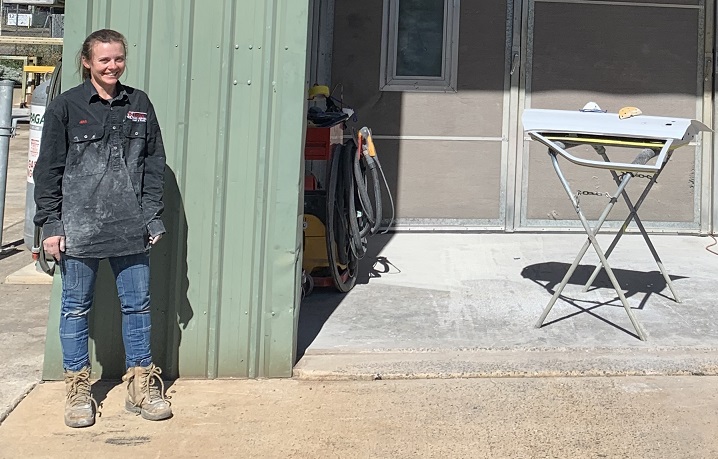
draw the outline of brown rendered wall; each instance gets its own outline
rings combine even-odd
[[[341,0],[336,2],[333,51],[332,84],[343,84],[343,99],[357,110],[359,126],[368,125],[376,135],[395,136],[502,137],[506,28],[506,4],[502,2],[464,2],[461,12],[457,93],[397,92],[379,91],[383,1],[375,0],[357,2]],[[501,142],[497,140],[450,141],[438,140],[387,140],[379,143],[379,152],[397,202],[397,217],[407,219],[439,219],[448,218],[481,220],[498,219],[500,215]]]
[[[504,125],[507,64],[507,2],[462,1],[461,5],[457,93],[399,92],[379,91],[383,0],[352,1],[336,0],[331,85],[342,84],[344,101],[357,110],[359,126],[367,125],[379,136],[400,136],[379,142],[379,151],[397,203],[397,214],[402,224],[413,226],[456,219],[448,225],[503,226],[503,196],[511,196],[501,178],[502,173],[518,176],[516,205],[522,210],[515,227],[551,227],[576,226],[576,214],[559,183],[543,147],[521,138],[498,140],[509,131]],[[646,114],[701,119],[702,69],[703,9],[690,7],[704,4],[703,0],[665,0],[649,2],[654,6],[620,5],[626,2],[582,3],[538,1],[524,2],[524,14],[529,18],[527,32],[521,39],[525,67],[514,83],[526,90],[524,99],[517,99],[527,108],[579,109],[589,100],[614,113],[624,106],[637,106]],[[676,153],[642,207],[641,216],[653,228],[697,229],[700,223],[701,145],[681,147]],[[616,189],[609,172],[562,164],[567,177],[576,190],[611,192]],[[597,217],[606,204],[605,198],[590,196],[580,202],[589,217]],[[502,159],[507,142],[518,142],[519,167],[511,170],[512,158],[504,158],[509,168],[502,171]],[[636,199],[647,181],[635,178],[627,190]],[[610,157],[629,158],[637,152],[609,148]],[[611,213],[610,220],[624,220],[626,213],[623,202]],[[593,151],[585,148],[574,151],[592,159],[599,159]],[[439,136],[431,140],[406,139],[406,136]],[[490,139],[459,140],[455,137],[486,137]],[[659,5],[683,5],[676,8]]]

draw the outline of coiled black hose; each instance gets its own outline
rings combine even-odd
[[[344,165],[347,188],[348,215],[350,230],[350,247],[354,255],[358,258],[363,258],[367,250],[367,237],[377,233],[382,223],[383,218],[382,187],[381,176],[393,205],[393,200],[371,138],[371,131],[365,127],[359,131],[356,143],[353,139],[345,144],[345,149],[342,153],[349,164]],[[346,171],[353,166],[353,178],[351,171]]]
[[[351,186],[353,182],[351,178],[351,168],[345,167],[351,164],[351,152],[354,146],[351,140],[342,145],[338,145],[334,147],[329,165],[328,178],[326,218],[326,236],[327,258],[330,272],[336,288],[341,292],[345,293],[351,290],[356,282],[358,259],[353,253],[350,224],[351,220],[350,206]]]
[[[357,190],[363,213],[369,224],[364,226],[361,230],[361,237],[373,234],[377,232],[381,224],[382,218],[382,209],[381,186],[377,171],[377,163],[376,159],[360,149],[366,149],[366,145],[358,146],[354,161],[354,178],[357,185]],[[373,187],[373,194],[376,202],[372,204],[368,191],[369,187],[367,181],[368,178]]]

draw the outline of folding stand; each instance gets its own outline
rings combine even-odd
[[[547,146],[551,161],[561,183],[569,197],[588,237],[536,324],[540,328],[590,246],[594,249],[601,260],[583,289],[587,291],[602,268],[605,270],[639,338],[645,341],[647,337],[634,315],[607,259],[613,251],[631,221],[635,221],[675,300],[680,302],[669,276],[638,215],[638,211],[676,148],[687,144],[701,131],[710,131],[706,126],[695,120],[661,117],[641,116],[620,120],[618,114],[594,112],[528,109],[524,111],[523,120],[524,127],[530,137]],[[559,167],[558,154],[576,165],[609,170],[618,187],[613,195],[606,193],[609,202],[592,229],[580,206],[580,196],[600,194],[595,192],[578,191],[574,193]],[[606,219],[620,196],[624,199],[630,212],[606,252],[601,249],[596,237]],[[609,145],[642,149],[631,163],[614,162],[609,159],[605,147]],[[648,178],[649,182],[634,205],[625,189],[632,177]],[[591,145],[604,161],[594,161],[573,156],[566,150],[579,145]],[[657,156],[654,165],[647,163]]]

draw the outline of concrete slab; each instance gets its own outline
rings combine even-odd
[[[0,423],[22,399],[27,392],[41,379],[50,289],[48,285],[10,285],[3,283],[0,288],[0,362]],[[29,255],[27,251],[19,251],[9,257],[0,260],[0,279],[4,277],[24,263]]]
[[[178,381],[169,388],[176,416],[165,422],[149,422],[123,410],[124,387],[99,384],[93,389],[103,408],[95,426],[84,429],[69,429],[63,425],[64,384],[48,383],[38,385],[0,427],[0,457],[65,457],[70,450],[76,457],[174,457],[181,458],[214,457],[301,458],[349,457],[354,458],[454,457],[489,458],[718,458],[718,438],[714,432],[718,419],[717,379],[709,377],[605,377],[601,378],[547,378],[321,382],[288,380],[229,381]]]
[[[50,289],[50,285],[12,285],[2,281],[0,285],[0,364],[0,423],[41,379]],[[28,139],[27,134],[27,125],[20,125],[18,135],[10,140],[10,149],[8,175],[8,188],[6,198],[6,210],[3,226],[3,245],[6,249],[0,256],[0,280],[4,280],[31,262],[31,255],[22,242],[23,236]],[[0,450],[0,457],[4,457],[4,445]]]
[[[676,365],[685,360],[684,371],[702,371],[715,365],[711,352],[718,348],[718,298],[715,294],[718,257],[704,249],[713,240],[696,236],[656,235],[651,237],[683,303],[676,303],[640,235],[626,235],[610,259],[634,313],[648,335],[648,342],[637,340],[627,315],[605,275],[600,276],[593,289],[584,294],[581,288],[599,259],[590,251],[541,330],[533,327],[586,237],[579,234],[440,234],[400,233],[372,243],[380,248],[365,260],[364,276],[349,295],[318,291],[302,301],[300,317],[300,371],[309,368],[328,374],[341,375],[354,366],[352,354],[361,354],[361,362],[382,358],[365,354],[430,352],[459,351],[472,362],[485,357],[488,370],[492,367],[491,351],[532,351],[531,358],[513,358],[510,371],[531,374],[538,371],[537,362],[544,361],[548,373],[559,367],[572,371],[603,371],[604,366],[591,364],[570,368],[574,352],[630,351],[637,357],[625,360],[624,371],[653,371],[646,365],[660,349],[674,356]],[[420,374],[430,370],[432,366],[413,355],[402,358],[418,365],[409,372]],[[683,357],[699,349],[694,366]],[[606,246],[613,236],[603,234],[599,239]],[[534,360],[540,351],[551,353],[544,358]],[[442,371],[461,372],[461,367],[450,369],[444,365]],[[470,372],[484,371],[472,364]]]
[[[53,281],[52,277],[43,272],[38,270],[36,263],[33,262],[8,275],[5,279],[5,284],[16,285],[51,285]]]

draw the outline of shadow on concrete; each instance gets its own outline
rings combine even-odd
[[[96,381],[92,384],[91,389],[92,395],[96,402],[98,408],[98,412],[102,413],[103,403],[107,398],[107,394],[115,387],[122,384],[121,380],[100,379]]]
[[[612,268],[618,282],[627,298],[639,294],[645,294],[638,309],[643,309],[649,295],[654,294],[673,300],[672,296],[663,294],[667,284],[660,271],[640,271]],[[522,271],[522,277],[532,280],[546,289],[549,293],[553,294],[570,267],[569,263],[555,262],[547,262],[527,266]],[[586,284],[595,269],[595,265],[579,265],[567,283],[582,286]],[[608,288],[613,290],[613,286],[603,268],[594,281],[589,291],[601,288]],[[669,275],[671,281],[688,278],[685,276]]]
[[[297,352],[295,363],[299,361],[321,331],[325,324],[347,295],[339,292],[331,286],[324,288],[315,288],[312,293],[302,300],[300,308],[297,342]],[[386,256],[379,255],[394,235],[390,233],[384,234],[379,233],[368,239],[367,253],[360,262],[357,277],[357,285],[367,285],[371,279],[381,277],[386,274],[401,272]]]
[[[643,309],[651,295],[657,295],[675,302],[670,292],[664,293],[668,285],[659,270],[647,272],[612,268],[618,282],[626,298],[641,294],[643,295],[639,305],[633,309]],[[526,266],[522,271],[522,277],[528,279],[545,288],[550,295],[554,294],[556,288],[561,282],[571,265],[567,263],[557,262],[547,262]],[[639,338],[634,332],[617,325],[592,311],[602,306],[623,307],[617,295],[609,300],[605,301],[599,301],[575,298],[563,294],[558,298],[578,309],[578,311],[544,323],[545,326],[586,313],[632,336]],[[579,265],[569,279],[568,284],[583,286],[587,283],[595,268],[595,265]],[[613,286],[603,268],[592,284],[588,291],[607,288],[613,292]],[[686,276],[668,275],[672,281],[686,279]],[[578,303],[589,304],[584,307]],[[548,304],[549,297],[545,300]]]
[[[307,349],[317,337],[325,324],[346,296],[346,294],[337,291],[331,287],[325,288],[317,288],[308,296],[303,299],[300,306],[300,310],[297,337],[297,348],[295,360],[295,364],[303,357]]]
[[[390,273],[401,272],[386,256],[380,255],[383,250],[394,236],[393,232],[385,234],[380,233],[369,238],[368,243],[367,253],[361,261],[359,267],[359,272],[357,278],[357,284],[368,284],[372,278],[379,278]]]
[[[569,319],[584,313],[588,314],[593,317],[616,329],[625,333],[639,340],[640,336],[632,330],[623,327],[597,314],[593,310],[603,306],[609,306],[622,307],[617,296],[607,301],[600,302],[594,301],[579,300],[561,295],[560,297],[562,300],[578,309],[576,312],[551,320],[544,321],[542,327],[543,327]],[[583,303],[587,303],[591,305],[587,307],[579,305],[579,301]]]
[[[3,247],[0,251],[0,260],[2,260],[23,252],[22,250],[15,247],[6,247],[8,248]]]
[[[21,246],[25,243],[23,239],[20,239],[15,241],[9,242],[0,246],[0,260],[2,260],[18,253],[24,252],[23,251]]]

